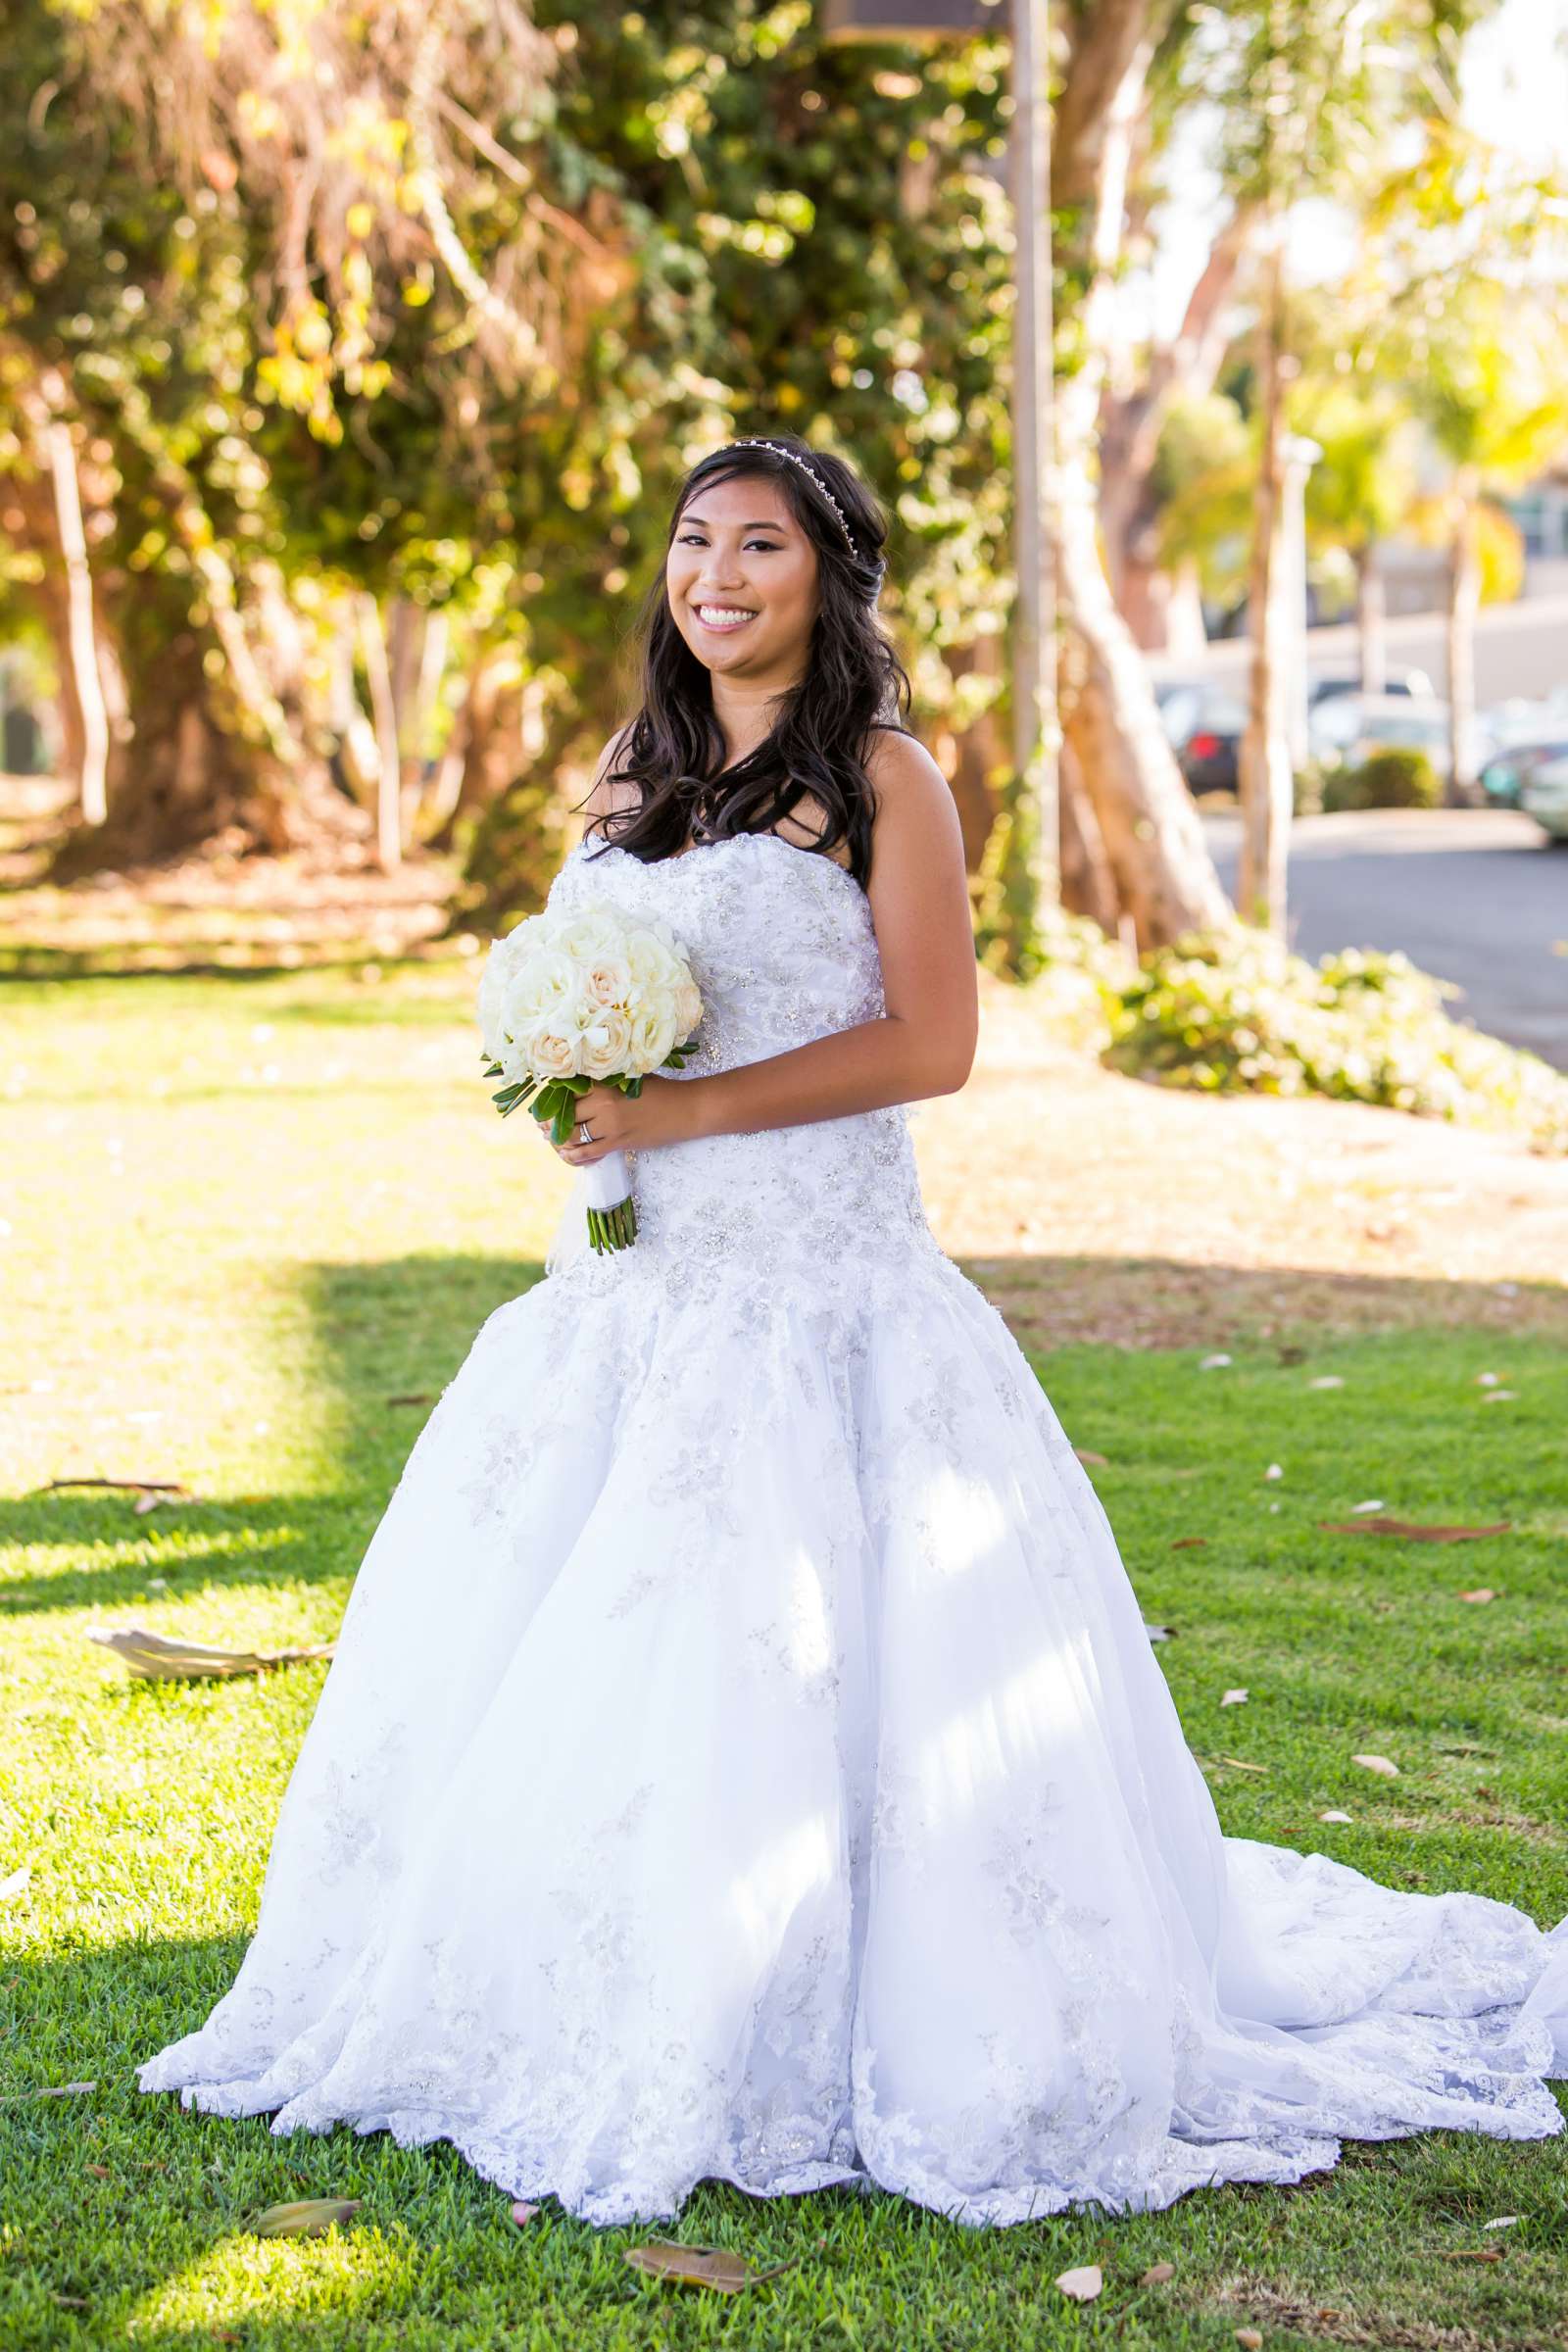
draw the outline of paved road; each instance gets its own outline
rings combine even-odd
[[[1457,983],[1465,993],[1451,1004],[1452,1011],[1568,1070],[1568,849],[1544,850],[1538,826],[1513,812],[1480,810],[1346,814],[1300,820],[1294,831],[1290,880],[1292,944],[1311,957],[1348,945],[1404,951],[1418,966]],[[1203,820],[1226,886],[1234,890],[1238,820],[1228,811]]]

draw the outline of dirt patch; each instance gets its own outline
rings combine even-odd
[[[1026,1345],[1038,1348],[1087,1340],[1143,1348],[1212,1347],[1236,1338],[1453,1324],[1568,1335],[1568,1162],[1534,1154],[1522,1141],[1354,1103],[1257,1097],[1201,1097],[1119,1077],[1052,1037],[1027,996],[983,973],[981,1050],[966,1089],[914,1106],[910,1117],[928,1208],[939,1238],[997,1300]]]

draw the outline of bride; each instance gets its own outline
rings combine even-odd
[[[640,1235],[617,1254],[585,1250],[575,1199],[542,1283],[493,1312],[420,1436],[364,1561],[275,1831],[257,1932],[233,1984],[204,2023],[139,2068],[139,2086],[228,2117],[270,2113],[272,2132],[385,2130],[406,2145],[447,2140],[500,2187],[606,2224],[669,2217],[705,2177],[761,2195],[876,2184],[970,2224],[1011,2224],[1091,2200],[1113,2212],[1159,2207],[1205,2183],[1291,2181],[1336,2161],[1340,2144],[1443,2127],[1524,2140],[1563,2129],[1547,2079],[1568,2070],[1568,1936],[1490,1898],[1390,1890],[1333,1860],[1221,1835],[1097,1497],[1002,1317],[938,1247],[922,1208],[905,1106],[963,1085],[976,1042],[976,974],[958,823],[940,770],[898,721],[910,688],[875,617],[886,524],[856,472],[835,457],[788,437],[717,448],[683,482],[646,626],[642,710],[610,746],[551,906],[613,905],[665,925],[689,954],[706,1006],[693,1058],[632,1099],[592,1087],[565,1161],[630,1153]]]

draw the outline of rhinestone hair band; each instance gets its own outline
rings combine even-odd
[[[784,446],[762,438],[754,437],[732,443],[730,447],[741,448],[752,446],[766,447],[797,465],[809,478],[832,509],[839,522],[852,554],[858,558],[859,554],[841,506],[822,480],[808,465],[798,454]]]

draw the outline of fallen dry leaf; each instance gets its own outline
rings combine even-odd
[[[0,2104],[19,2104],[34,2098],[66,2097],[90,2093],[97,2089],[96,2080],[69,2082],[63,2085],[42,2087],[29,2091],[23,2091],[5,2095],[0,2100]]]
[[[1097,2299],[1102,2291],[1103,2279],[1102,2269],[1097,2265],[1089,2265],[1068,2270],[1057,2276],[1054,2282],[1063,2293],[1076,2302],[1087,2303]]]
[[[1405,1522],[1392,1517],[1367,1517],[1360,1520],[1359,1524],[1319,1522],[1319,1527],[1325,1532],[1389,1536],[1409,1540],[1442,1543],[1454,1543],[1493,1537],[1511,1531],[1511,1523],[1504,1522],[1482,1525],[1447,1525]]]
[[[1353,1818],[1347,1812],[1337,1809],[1331,1809],[1320,1812],[1318,1816],[1319,1822],[1334,1824],[1350,1824]]]
[[[1476,1590],[1460,1592],[1457,1596],[1463,1603],[1489,1603],[1497,1596],[1494,1589],[1482,1588]]]
[[[1139,2281],[1140,2285],[1149,2286],[1166,2283],[1175,2276],[1175,2266],[1169,2262],[1160,2262],[1150,2267],[1142,2276]]]
[[[1494,2218],[1482,2224],[1482,2228],[1489,2230],[1512,2228],[1518,2225],[1522,2217],[1514,2215]]]
[[[726,2249],[684,2245],[668,2241],[652,2241],[622,2250],[627,2263],[652,2278],[676,2283],[696,2284],[725,2294],[737,2293],[793,2268],[801,2259],[800,2255],[763,2270],[754,2270],[743,2257]]]
[[[1326,1375],[1314,1378],[1308,1385],[1312,1390],[1323,1391],[1343,1389],[1346,1383],[1342,1376]]]
[[[1500,2247],[1473,2249],[1439,2249],[1439,2256],[1443,2259],[1462,2260],[1489,2263],[1503,2261],[1505,2250]]]
[[[1373,1753],[1355,1753],[1350,1760],[1364,1769],[1381,1777],[1391,1778],[1399,1777],[1399,1769],[1395,1763],[1386,1757]]]
[[[1170,1547],[1174,1549],[1200,1547],[1205,1547],[1209,1540],[1199,1537],[1190,1537],[1183,1539],[1178,1539],[1173,1541]]]
[[[1222,1756],[1220,1761],[1241,1770],[1256,1774],[1267,1774],[1269,1766],[1246,1762],[1231,1756]]]
[[[108,2180],[112,2178],[110,2168],[93,2162],[88,2162],[84,2168],[89,2175],[101,2180]]]
[[[331,1658],[335,1643],[261,1651],[231,1650],[165,1637],[138,1625],[107,1629],[88,1629],[87,1638],[120,1655],[131,1673],[148,1679],[193,1679],[257,1675],[289,1663]]]
[[[433,1393],[411,1393],[386,1397],[385,1402],[388,1407],[416,1407],[430,1404],[434,1399]]]
[[[1249,1692],[1245,1688],[1236,1688],[1225,1690],[1220,1701],[1222,1708],[1249,1702]]]
[[[363,2199],[315,2198],[281,2203],[268,2208],[258,2216],[252,2226],[255,2234],[265,2236],[282,2236],[315,2234],[347,2221],[359,2210]]]
[[[1264,2340],[1261,2330],[1250,2328],[1244,2328],[1234,2330],[1235,2340],[1244,2352],[1261,2352]]]
[[[197,1499],[179,1482],[119,1478],[86,1475],[54,1479],[32,1492],[45,1494],[58,1491],[87,1489],[127,1492],[189,1500]]]
[[[1074,1451],[1079,1462],[1084,1465],[1094,1467],[1109,1467],[1108,1458],[1102,1453],[1090,1449],[1075,1447]]]

